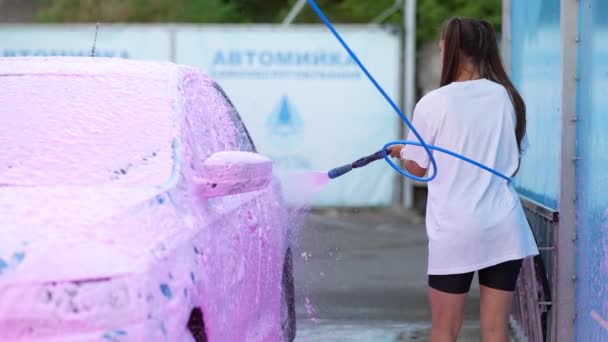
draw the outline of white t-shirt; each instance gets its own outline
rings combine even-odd
[[[503,179],[469,163],[440,152],[433,152],[438,169],[436,178],[428,183],[428,197],[426,223],[429,240],[429,254],[428,273],[437,275],[467,273],[504,262],[539,254],[533,235],[526,219],[518,196],[513,186]],[[520,156],[515,135],[516,116],[509,94],[503,86],[485,79],[455,82],[431,92],[420,100],[414,111],[413,124],[427,144],[444,148],[465,156],[509,176],[517,170]],[[429,158],[422,147],[407,145],[402,152],[401,159],[412,160],[424,168],[429,168]],[[410,132],[408,140],[417,141],[416,137]],[[528,141],[524,140],[522,149],[526,147]]]

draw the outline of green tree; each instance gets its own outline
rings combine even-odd
[[[440,33],[440,29],[442,22],[451,17],[456,16],[461,16],[470,17],[487,20],[493,24],[498,33],[501,29],[502,7],[502,0],[438,0],[418,0],[417,5],[417,35],[419,41],[424,41],[438,37]]]
[[[238,14],[236,5],[221,0],[104,0],[39,0],[40,8],[38,15],[38,19],[43,22],[93,22],[97,21],[112,22],[189,22],[197,23],[208,22],[214,23],[227,22],[241,22],[242,17]]]
[[[173,22],[212,23],[276,23],[283,19],[296,0],[86,0],[40,0],[39,20],[45,22],[92,22],[96,21],[113,22]],[[486,19],[494,24],[497,30],[500,30],[501,12],[501,0],[417,0],[417,34],[418,42],[423,42],[438,37],[441,24],[444,20],[452,16],[467,16]],[[395,3],[395,0],[316,0],[331,20],[337,23],[367,23]],[[307,6],[297,19],[296,23],[315,23],[319,21],[315,13]],[[398,25],[401,20],[401,14],[397,13],[388,19],[388,23]]]
[[[441,26],[444,20],[454,16],[463,16],[489,20],[499,32],[501,25],[502,0],[417,0],[416,17],[417,38],[418,42],[422,42],[439,37]],[[394,0],[378,0],[374,1],[356,0],[343,0],[339,6],[340,9],[339,20],[345,21],[362,22],[367,22],[377,16],[394,3]],[[394,24],[400,24],[401,20],[401,12],[389,18],[388,22]]]

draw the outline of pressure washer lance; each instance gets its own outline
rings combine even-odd
[[[374,161],[385,158],[384,157],[381,149],[380,151],[377,152],[368,156],[362,158],[350,164],[347,164],[343,166],[335,168],[329,171],[328,175],[330,179],[334,179],[343,175],[351,171],[356,168],[359,168],[365,166]],[[390,149],[388,149],[386,153],[390,154]]]

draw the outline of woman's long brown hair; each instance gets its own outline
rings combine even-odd
[[[515,134],[519,150],[521,151],[521,143],[526,132],[526,108],[525,103],[506,73],[501,60],[498,48],[495,30],[489,22],[475,19],[458,17],[450,19],[444,23],[442,38],[444,42],[444,52],[440,86],[448,85],[457,79],[461,61],[468,61],[479,69],[480,77],[487,79],[502,85],[509,94],[516,113],[516,122]]]

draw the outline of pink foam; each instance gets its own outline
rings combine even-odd
[[[0,58],[0,76],[3,87],[0,99],[0,187],[0,341],[89,341],[93,340],[184,341],[192,339],[187,324],[192,308],[201,308],[209,341],[283,341],[281,282],[287,242],[287,220],[274,184],[255,192],[208,199],[196,197],[194,179],[204,174],[203,162],[216,151],[252,150],[242,126],[235,121],[231,108],[207,76],[192,68],[170,64],[83,58]]]
[[[591,317],[602,327],[606,330],[608,331],[608,320],[607,320],[603,318],[596,312],[592,310],[591,313]]]

